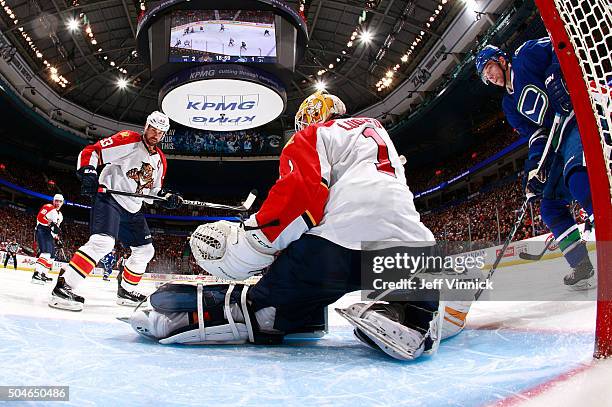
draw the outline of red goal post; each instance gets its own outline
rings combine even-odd
[[[609,0],[535,0],[541,16],[553,42],[571,97],[584,149],[589,177],[594,208],[597,244],[598,296],[595,351],[594,357],[606,357],[612,355],[612,139],[612,106],[608,81],[612,79],[612,11]]]

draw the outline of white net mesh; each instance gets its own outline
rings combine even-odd
[[[570,40],[576,53],[585,81],[588,85],[588,91],[593,112],[596,118],[602,145],[607,172],[610,191],[612,196],[612,138],[611,134],[612,124],[612,104],[610,92],[612,84],[612,6],[609,0],[553,0],[560,15]]]

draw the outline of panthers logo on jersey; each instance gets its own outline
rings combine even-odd
[[[134,168],[131,169],[126,173],[127,177],[133,180],[137,183],[136,193],[141,193],[145,189],[151,189],[153,186],[153,176],[154,170],[152,165],[143,161],[140,169]]]

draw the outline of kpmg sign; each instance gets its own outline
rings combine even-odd
[[[270,74],[245,66],[207,65],[186,70],[172,76],[160,90],[159,97],[162,110],[173,120],[185,126],[201,130],[224,131],[244,130],[260,126],[274,120],[284,111],[286,103],[286,93],[282,83]]]

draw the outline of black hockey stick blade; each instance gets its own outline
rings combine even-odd
[[[524,260],[535,261],[536,261],[540,260],[543,256],[544,252],[540,254],[533,254],[525,252],[521,252],[520,254],[519,252],[519,257]]]
[[[553,242],[555,242],[555,239],[550,239],[545,246],[541,253],[537,254],[526,253],[526,252],[519,253],[519,257],[522,259],[532,261],[537,261],[541,259],[549,249]]]

